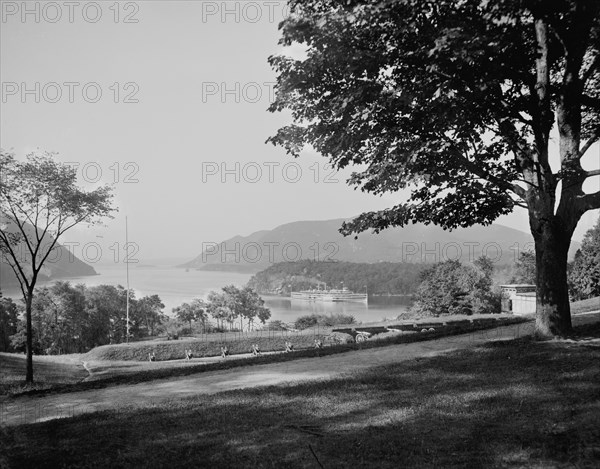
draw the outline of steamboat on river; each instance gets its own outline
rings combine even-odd
[[[344,287],[340,289],[323,289],[325,290],[318,289],[304,290],[296,292],[291,291],[291,298],[295,300],[303,300],[325,302],[361,302],[368,303],[368,293],[356,293]]]

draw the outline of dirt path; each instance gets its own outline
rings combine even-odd
[[[309,358],[280,363],[250,366],[218,371],[206,372],[179,378],[172,378],[130,385],[123,385],[71,393],[42,396],[24,396],[0,401],[0,425],[16,425],[72,416],[90,412],[138,405],[146,406],[174,399],[204,394],[211,394],[228,390],[332,378],[341,374],[415,358],[431,356],[459,349],[469,348],[491,340],[507,340],[532,333],[533,323],[525,323],[434,340],[354,351],[320,358]],[[594,322],[598,319],[597,315],[591,316],[587,315],[574,319],[574,323]]]

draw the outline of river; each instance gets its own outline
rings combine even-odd
[[[205,298],[209,292],[230,284],[240,287],[246,284],[252,275],[245,273],[190,270],[174,267],[170,265],[130,265],[129,279],[130,288],[134,290],[137,298],[147,295],[158,294],[165,305],[165,312],[170,314],[172,309],[184,302],[188,302],[195,298]],[[383,318],[393,318],[408,308],[410,299],[402,297],[369,297],[369,304],[348,302],[340,303],[327,303],[293,300],[283,297],[263,296],[267,307],[271,310],[272,318],[292,323],[298,316],[314,313],[332,314],[341,313],[353,316],[359,322],[379,321]],[[96,264],[94,266],[99,275],[93,276],[76,277],[60,280],[67,280],[74,284],[82,283],[91,286],[106,284],[126,286],[126,270],[123,264]],[[21,297],[18,287],[2,287],[3,295],[17,300]],[[38,286],[45,285],[49,282],[38,282]]]

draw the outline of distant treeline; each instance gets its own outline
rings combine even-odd
[[[125,342],[127,327],[127,290],[120,286],[107,285],[89,286],[82,284],[73,285],[67,281],[57,281],[53,285],[36,288],[32,306],[33,354],[44,354],[84,353],[97,346]],[[138,299],[132,290],[129,290],[129,337],[134,340],[150,337],[163,330],[163,323],[169,318],[163,313],[164,305],[158,295],[145,296]],[[0,298],[0,351],[25,351],[26,337],[25,321],[22,302],[16,303],[9,298]]]
[[[423,264],[382,262],[378,263],[326,262],[321,261],[303,260],[305,261],[277,263],[254,275],[248,282],[248,286],[263,294],[269,293],[282,294],[288,294],[293,291],[319,287],[340,288],[342,285],[356,292],[364,292],[366,287],[369,294],[388,295],[413,294],[420,282],[420,273],[428,266]]]

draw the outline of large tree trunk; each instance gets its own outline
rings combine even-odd
[[[32,333],[32,307],[33,291],[28,291],[26,299],[26,364],[26,383],[33,383],[33,362],[32,357],[33,353],[32,344],[33,346]]]
[[[571,239],[562,227],[557,225],[556,217],[553,222],[544,222],[539,224],[539,230],[533,232],[535,242],[537,279],[536,329],[536,335],[541,337],[564,336],[572,332],[569,298],[567,280],[567,269],[568,251]]]

